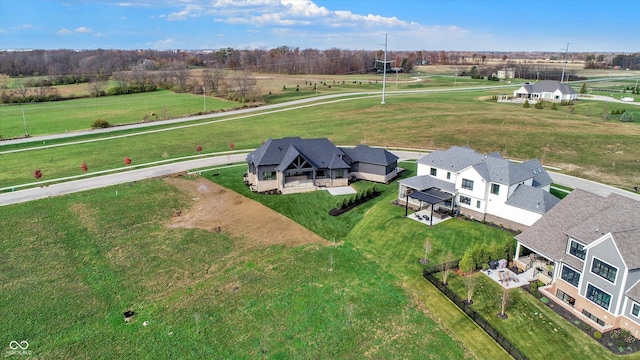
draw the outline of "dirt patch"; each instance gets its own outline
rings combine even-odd
[[[230,236],[244,238],[258,246],[268,246],[278,244],[283,244],[289,246],[296,246],[324,241],[321,237],[288,218],[265,206],[253,200],[249,199],[219,185],[202,178],[191,180],[172,178],[168,178],[164,180],[192,198],[192,207],[174,213],[168,225],[173,228],[197,228],[212,231],[218,231],[227,232]]]

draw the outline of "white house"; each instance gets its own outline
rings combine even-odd
[[[546,212],[558,203],[559,199],[549,193],[552,180],[537,159],[521,163],[516,163],[505,159],[498,153],[483,155],[468,147],[459,147],[455,146],[445,150],[438,150],[418,160],[417,176],[400,181],[399,200],[417,209],[424,205],[416,195],[408,196],[416,192],[427,192],[435,190],[452,195],[453,202],[445,202],[445,207],[456,210],[463,214],[480,220],[493,222],[514,229],[524,229],[536,222]]]
[[[577,100],[577,92],[567,84],[564,84],[554,80],[544,80],[531,84],[526,84],[514,91],[513,96],[516,99],[528,100],[535,102],[542,100],[551,102],[572,101]]]

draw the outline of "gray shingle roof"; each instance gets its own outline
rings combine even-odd
[[[622,254],[627,266],[631,269],[640,269],[640,227],[622,231],[616,231],[612,233],[615,242],[619,250]]]
[[[333,158],[344,156],[344,153],[326,138],[304,139],[297,137],[289,137],[280,139],[269,139],[264,145],[247,155],[247,162],[253,162],[255,166],[270,165],[277,165],[282,164],[286,166],[299,154],[305,158],[310,164],[319,169],[326,169],[330,166],[335,166],[332,168],[343,168],[348,169],[349,165],[345,162],[341,165]]]
[[[420,176],[415,176],[410,178],[404,179],[399,181],[400,184],[406,186],[416,189],[420,191],[436,187],[435,188],[455,194],[456,193],[455,184],[453,183],[442,180],[432,177],[429,175],[424,175]]]
[[[418,163],[454,172],[457,172],[471,166],[482,176],[485,181],[508,185],[512,185],[533,178],[533,186],[539,187],[551,184],[552,180],[538,160],[534,159],[523,163],[515,163],[502,157],[498,152],[495,152],[483,155],[468,147],[461,147],[455,146],[445,150],[437,150],[419,159]]]
[[[552,184],[553,181],[541,164],[537,159],[533,159],[526,162],[519,164],[518,168],[525,173],[534,175],[533,180],[533,187],[543,187]]]
[[[597,212],[604,199],[597,195],[578,189],[576,189],[568,195],[542,217],[527,229],[514,237],[527,247],[554,260],[561,260],[565,254],[567,239],[566,230],[582,222]]]
[[[507,201],[505,204],[541,214],[545,214],[561,200],[543,189],[525,185],[519,185]]]
[[[559,89],[562,94],[577,94],[577,92],[567,84],[560,83],[559,81],[553,80],[544,80],[531,84],[523,85],[526,92],[530,94],[535,93],[549,92],[550,93],[554,92]]]
[[[338,148],[343,151],[350,159],[357,162],[373,164],[386,166],[396,162],[399,158],[385,149],[379,148],[375,148],[364,145],[358,145],[354,148],[350,148],[342,147]]]
[[[640,282],[638,282],[628,290],[625,294],[627,296],[635,301],[640,303]]]
[[[561,201],[529,228],[514,238],[519,241],[527,247],[539,252],[556,260],[561,260],[570,256],[566,254],[568,235],[587,245],[600,238],[610,232],[625,262],[631,269],[640,268],[640,202],[614,193],[604,198],[577,188]]]
[[[418,163],[427,165],[454,172],[456,172],[480,162],[485,158],[485,156],[468,147],[454,146],[446,150],[437,150],[417,160]]]

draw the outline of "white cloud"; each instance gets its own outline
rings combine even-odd
[[[154,42],[153,43],[153,48],[156,49],[169,49],[176,48],[176,40],[173,38],[170,38],[166,39],[158,40]]]
[[[61,29],[56,32],[56,33],[60,35],[67,35],[72,33],[72,31],[67,29]]]
[[[88,33],[93,31],[89,28],[83,26],[83,27],[76,28],[75,31],[75,32],[80,33]]]
[[[198,5],[190,5],[192,4],[186,6],[183,10],[176,12],[171,13],[167,15],[167,19],[171,21],[184,20],[190,17],[195,17],[203,15],[203,8]]]

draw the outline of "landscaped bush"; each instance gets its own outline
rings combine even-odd
[[[530,106],[530,104],[528,100],[525,100],[524,104],[523,105],[524,108],[529,108]]]
[[[91,125],[92,130],[93,129],[100,128],[106,128],[110,127],[110,126],[109,122],[103,119],[99,118],[100,119],[96,119]]]
[[[595,331],[593,334],[594,338],[599,339],[603,338],[602,337],[602,333],[598,331]]]

